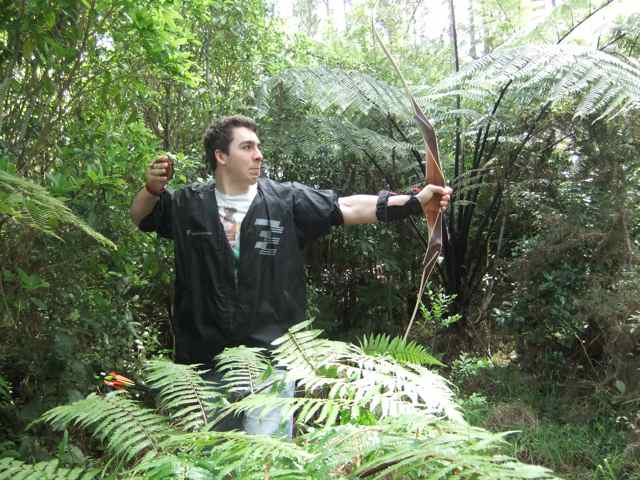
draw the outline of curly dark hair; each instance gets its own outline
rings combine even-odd
[[[215,171],[217,164],[215,157],[215,151],[220,150],[228,154],[229,152],[229,146],[233,137],[233,129],[241,127],[247,128],[257,134],[257,127],[255,121],[251,118],[240,115],[234,115],[232,116],[227,116],[217,119],[206,129],[203,137],[204,151],[204,158],[205,164],[210,166]]]

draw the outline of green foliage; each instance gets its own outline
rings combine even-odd
[[[25,178],[1,169],[0,170],[0,214],[10,218],[15,221],[57,238],[62,238],[55,232],[64,225],[71,226],[79,229],[105,246],[115,249],[116,247],[113,242],[91,228],[77,216],[59,199],[55,198],[48,193],[46,189]]]
[[[60,466],[60,462],[56,459],[31,465],[15,459],[9,458],[0,458],[0,479],[5,480],[14,478],[40,480],[92,480],[98,478],[99,470],[80,467],[71,468],[67,468]]]
[[[456,94],[466,90],[492,92],[508,83],[516,90],[517,102],[525,106],[535,100],[551,103],[577,98],[581,99],[574,112],[574,117],[588,117],[599,113],[598,119],[616,116],[637,108],[640,93],[637,89],[640,67],[635,59],[630,58],[622,59],[617,55],[590,48],[573,45],[527,45],[520,47],[502,48],[464,67],[460,73],[445,80],[436,87],[436,92],[447,92],[454,89]]]
[[[146,408],[141,408],[138,402],[128,399],[125,395],[115,392],[106,396],[90,395],[86,398],[65,406],[60,406],[46,412],[42,418],[55,428],[63,430],[72,426],[76,426],[89,430],[95,438],[104,443],[112,459],[118,463],[128,463],[138,458],[145,457],[154,457],[160,454],[162,447],[162,443],[172,432],[165,418]],[[185,417],[191,412],[181,412]]]
[[[86,399],[50,410],[42,418],[59,430],[75,426],[87,431],[106,446],[109,467],[118,478],[130,476],[152,479],[239,476],[243,478],[358,478],[428,478],[461,475],[465,478],[488,477],[521,479],[528,478],[556,478],[545,469],[520,463],[500,453],[506,445],[503,434],[493,434],[460,421],[451,399],[444,395],[445,380],[425,369],[365,354],[354,345],[319,339],[319,331],[309,330],[309,321],[295,326],[278,340],[273,362],[279,367],[287,366],[287,380],[297,380],[306,394],[298,398],[280,398],[274,393],[253,393],[224,409],[226,413],[281,407],[285,416],[298,409],[297,421],[302,433],[296,442],[235,432],[214,432],[203,421],[195,431],[184,431],[181,426],[193,427],[192,416],[195,389],[208,394],[215,385],[196,378],[198,366],[179,366],[167,361],[153,361],[145,371],[147,383],[159,389],[161,410],[179,408],[170,414],[175,430],[163,417],[125,397],[126,391],[102,396],[91,394]],[[266,362],[259,351],[241,347],[225,351],[219,358],[227,370],[233,365],[255,365],[256,359]],[[366,424],[359,424],[354,405],[372,413]],[[349,421],[336,424],[340,410],[352,411]],[[394,409],[377,407],[391,398],[400,406]],[[21,472],[33,467],[16,463]],[[418,408],[423,415],[409,414]],[[455,420],[447,420],[440,415],[444,413]]]
[[[260,348],[239,347],[228,350],[218,357],[217,370],[225,375],[223,376],[228,392],[244,392],[257,393],[260,384],[264,383],[272,372],[272,370],[265,354],[265,350]]]
[[[611,424],[612,420],[602,419],[586,425],[563,425],[556,423],[544,423],[535,428],[527,429],[513,438],[513,453],[516,457],[528,462],[546,465],[560,473],[565,471],[586,472],[593,472],[597,470],[599,465],[604,463],[609,455],[617,450],[622,451],[624,447],[624,436],[617,429],[615,424]],[[610,457],[608,461],[610,466],[618,470],[618,478],[624,478],[625,463]]]
[[[431,365],[444,366],[444,364],[430,354],[424,346],[419,344],[414,341],[406,341],[400,337],[396,337],[392,338],[388,335],[382,334],[364,336],[360,343],[363,352],[368,355],[389,355],[394,359],[402,363],[411,363],[423,365]]]
[[[491,360],[484,358],[478,358],[463,352],[460,356],[451,363],[452,376],[455,381],[461,384],[467,380],[476,376],[484,369],[490,368],[493,366]]]
[[[0,375],[0,407],[6,406],[12,404],[11,391],[11,386],[9,382],[5,378]]]
[[[489,413],[489,408],[488,399],[483,394],[474,392],[466,398],[461,401],[461,409],[463,412],[465,420],[471,425],[476,426],[482,426],[486,420]]]
[[[201,430],[207,425],[214,409],[220,407],[220,394],[200,376],[207,371],[199,369],[197,365],[192,366],[176,364],[167,360],[151,360],[145,366],[145,375],[148,383],[151,388],[157,389],[161,407],[170,413],[170,417],[181,430],[188,431]]]

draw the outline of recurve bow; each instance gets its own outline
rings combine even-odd
[[[425,183],[445,187],[446,183],[440,164],[437,139],[433,125],[429,121],[411,93],[407,83],[402,74],[395,60],[386,47],[378,34],[373,21],[372,26],[374,35],[401,81],[406,95],[410,102],[415,115],[415,119],[421,131],[425,146]],[[443,237],[442,232],[442,213],[440,205],[440,195],[435,195],[422,207],[426,219],[429,239],[423,262],[424,267],[414,309],[404,336],[405,341],[407,339],[420,305],[421,300],[429,278],[438,262],[442,248]]]

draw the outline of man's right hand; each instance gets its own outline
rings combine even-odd
[[[148,192],[154,195],[160,195],[164,190],[166,185],[173,176],[173,163],[169,155],[162,155],[152,162],[147,169],[146,174],[146,188]]]

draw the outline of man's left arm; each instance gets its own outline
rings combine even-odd
[[[414,208],[419,207],[419,211],[436,195],[440,195],[440,205],[443,210],[447,208],[449,203],[452,192],[452,188],[433,185],[428,185],[415,195],[402,194],[398,195],[354,195],[346,197],[339,197],[338,202],[345,225],[362,224],[373,224],[381,220],[381,215],[386,219],[392,220],[407,217],[414,213]],[[391,216],[386,216],[387,209],[393,209],[395,213]],[[412,200],[413,196],[418,201]]]

